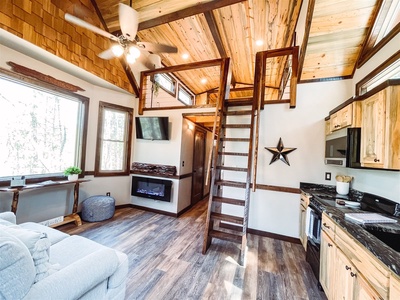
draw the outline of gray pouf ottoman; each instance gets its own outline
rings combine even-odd
[[[89,222],[93,222],[102,221],[113,217],[115,210],[115,199],[109,196],[98,195],[100,196],[92,196],[86,199],[82,203],[82,220]]]

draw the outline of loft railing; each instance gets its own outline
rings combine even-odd
[[[260,52],[256,53],[256,63],[254,81],[254,91],[253,108],[256,117],[254,131],[255,129],[253,154],[251,155],[253,159],[253,173],[252,180],[254,192],[256,189],[258,154],[260,114],[260,110],[264,108],[265,100],[265,86],[267,59],[278,57],[286,57],[285,63],[282,66],[282,74],[279,86],[279,100],[282,99],[286,85],[290,77],[290,108],[295,108],[296,104],[298,73],[298,57],[299,47],[297,46],[285,48]]]

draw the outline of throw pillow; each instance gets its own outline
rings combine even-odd
[[[29,251],[31,255],[35,268],[36,274],[34,282],[35,283],[42,279],[46,277],[56,269],[49,262],[50,248],[51,244],[45,233],[43,233],[23,228],[17,225],[9,226],[5,227],[5,226],[0,225],[0,229],[2,229],[19,239],[23,243],[25,244]]]
[[[0,299],[20,299],[24,297],[30,289],[34,281],[36,274],[34,264],[29,251],[23,243],[15,237],[0,228]]]

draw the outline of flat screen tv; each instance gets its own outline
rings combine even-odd
[[[136,117],[135,121],[136,127],[136,139],[155,140],[169,140],[169,117]]]

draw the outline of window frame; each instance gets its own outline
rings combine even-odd
[[[77,165],[82,171],[78,178],[83,178],[85,175],[86,149],[87,141],[87,135],[89,111],[89,104],[90,100],[89,98],[43,81],[5,69],[0,69],[0,77],[4,78],[4,79],[16,82],[19,84],[27,86],[53,94],[60,94],[67,97],[76,99],[81,102],[82,108],[81,128],[77,128],[81,133],[80,141],[77,145],[81,149],[77,149],[78,153],[78,161]],[[52,180],[56,181],[65,180],[65,176],[62,171],[59,173],[33,174],[25,175],[26,179],[26,184],[34,184],[48,180]],[[0,186],[8,186],[13,175],[0,177]]]
[[[366,84],[383,72],[389,67],[395,63],[399,60],[400,60],[400,50],[399,50],[371,72],[357,83],[356,82],[355,95],[358,96],[366,94],[362,92]],[[391,78],[388,78],[382,81],[383,82],[388,80]]]
[[[191,106],[194,105],[195,100],[195,96],[182,84],[180,83],[178,86],[177,90],[176,99],[182,103],[187,106]],[[180,90],[182,90],[188,94],[191,98],[191,102],[190,104],[186,103],[182,100],[179,98],[179,94]]]
[[[166,73],[159,73],[154,76],[154,82],[158,84],[161,89],[162,89],[169,94],[175,97],[176,97],[177,93],[177,80],[170,75]],[[173,91],[169,90],[165,87],[162,85],[160,83],[157,79],[157,76],[160,76],[165,78],[172,83],[173,89]]]
[[[101,101],[99,102],[98,123],[96,145],[95,165],[94,174],[95,177],[116,176],[125,176],[130,174],[131,151],[133,138],[132,139],[133,125],[133,108]],[[103,113],[105,109],[116,110],[120,111],[127,114],[129,120],[126,120],[128,128],[125,128],[125,151],[126,155],[125,160],[125,170],[117,171],[108,171],[100,170],[101,156],[102,143],[103,137],[102,135],[103,131]]]

